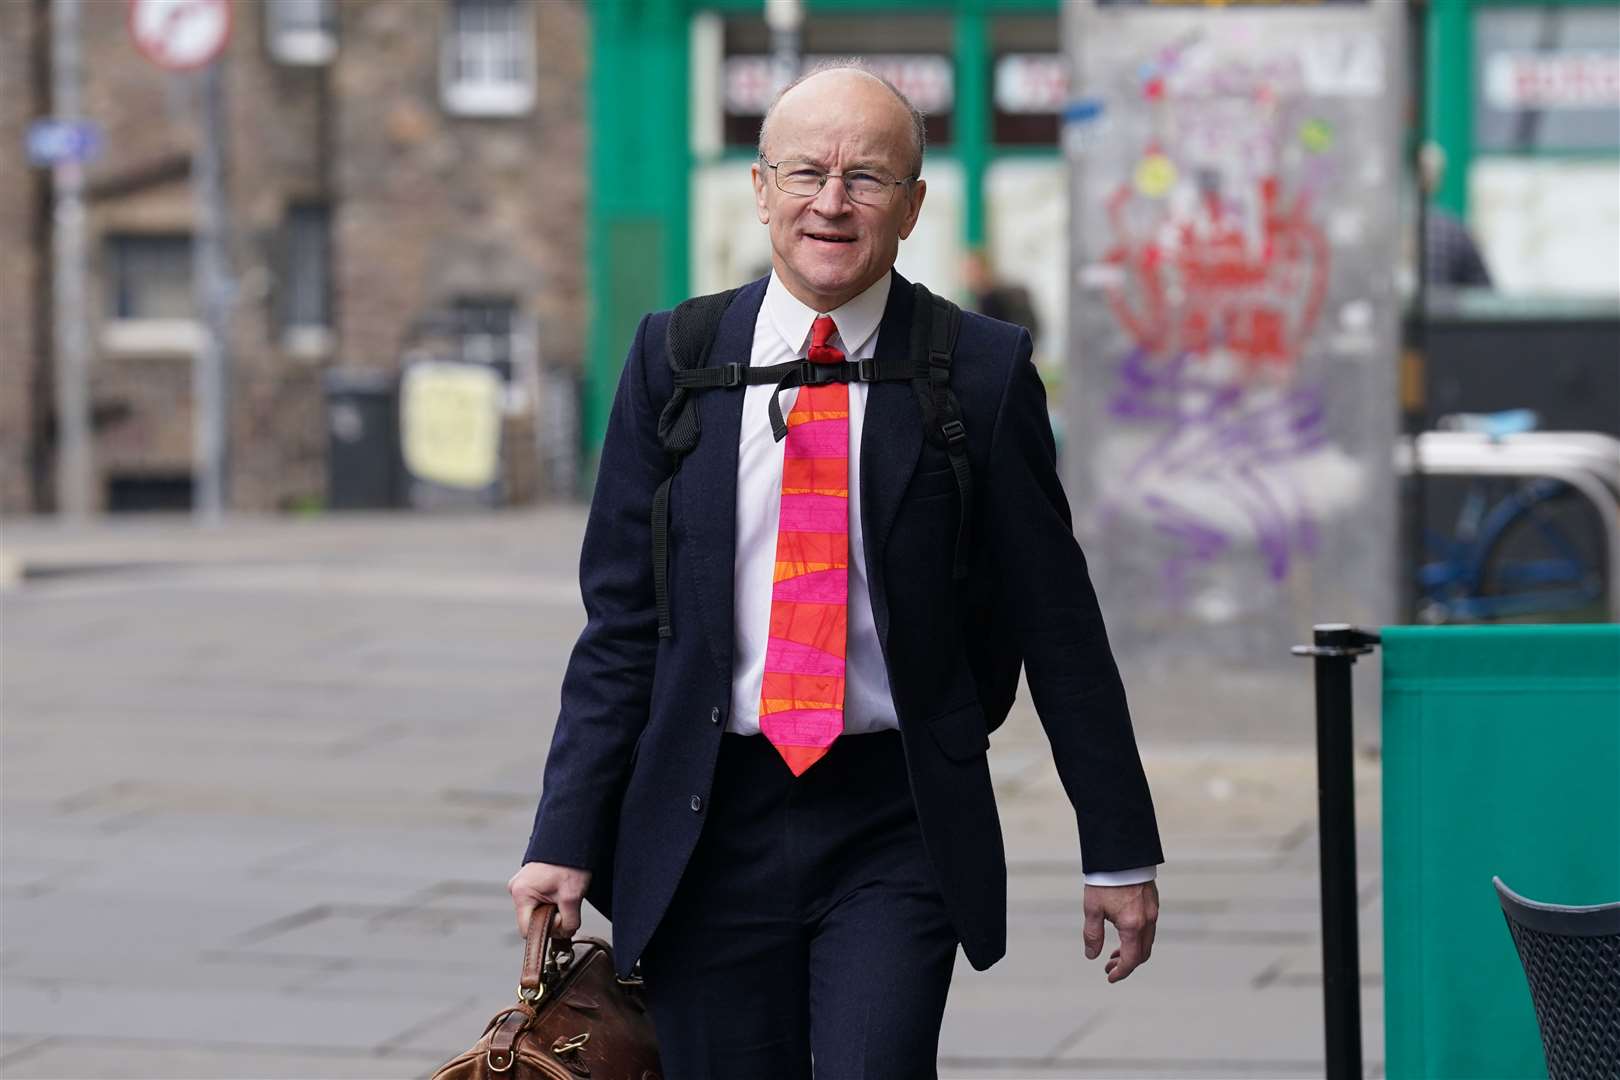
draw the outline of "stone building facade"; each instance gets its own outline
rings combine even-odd
[[[270,511],[330,504],[328,382],[351,373],[397,374],[412,326],[429,317],[440,330],[440,354],[494,365],[503,383],[501,502],[520,503],[573,493],[577,452],[575,388],[583,349],[585,4],[578,0],[243,0],[236,4],[222,72],[230,256],[235,288],[230,333],[228,506],[235,510]],[[192,472],[192,360],[199,333],[189,284],[190,240],[196,213],[189,175],[198,133],[198,75],[164,72],[133,48],[125,4],[82,3],[85,113],[102,131],[102,152],[87,170],[95,455],[100,503],[108,510],[188,506]],[[0,510],[47,510],[49,497],[24,481],[50,449],[12,415],[42,390],[26,358],[49,351],[50,336],[31,324],[50,309],[28,302],[49,280],[49,237],[38,208],[47,175],[0,156],[0,243],[32,257],[7,263],[0,342],[6,353],[1,377]],[[48,18],[32,1],[1,5],[0,136],[49,113],[48,94],[14,95],[12,53],[27,53],[30,85],[48,87]],[[14,291],[11,278],[18,270],[32,285]]]

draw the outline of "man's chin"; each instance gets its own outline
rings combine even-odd
[[[834,296],[844,294],[857,285],[860,279],[859,269],[855,267],[819,267],[817,271],[804,275],[805,282],[821,296]]]

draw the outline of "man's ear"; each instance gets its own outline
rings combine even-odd
[[[759,162],[756,160],[751,166],[750,175],[754,190],[757,217],[761,224],[769,225],[770,220],[769,206],[767,199],[767,182]]]
[[[912,183],[908,209],[901,223],[899,234],[900,239],[907,239],[915,227],[926,193],[926,181],[919,178]]]

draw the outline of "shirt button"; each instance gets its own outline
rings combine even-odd
[[[703,805],[703,801],[701,797],[697,795],[692,795],[690,801],[689,806],[693,812],[701,812]]]
[[[712,708],[710,718],[712,723],[718,725],[721,720],[721,713],[719,707],[717,706]]]

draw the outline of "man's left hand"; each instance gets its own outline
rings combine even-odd
[[[1094,959],[1101,953],[1104,943],[1104,921],[1113,922],[1118,933],[1120,945],[1111,955],[1105,966],[1108,983],[1115,983],[1126,978],[1151,955],[1159,909],[1159,901],[1156,882],[1148,882],[1122,886],[1087,885],[1084,890],[1084,907],[1085,921],[1083,937],[1087,959]]]

